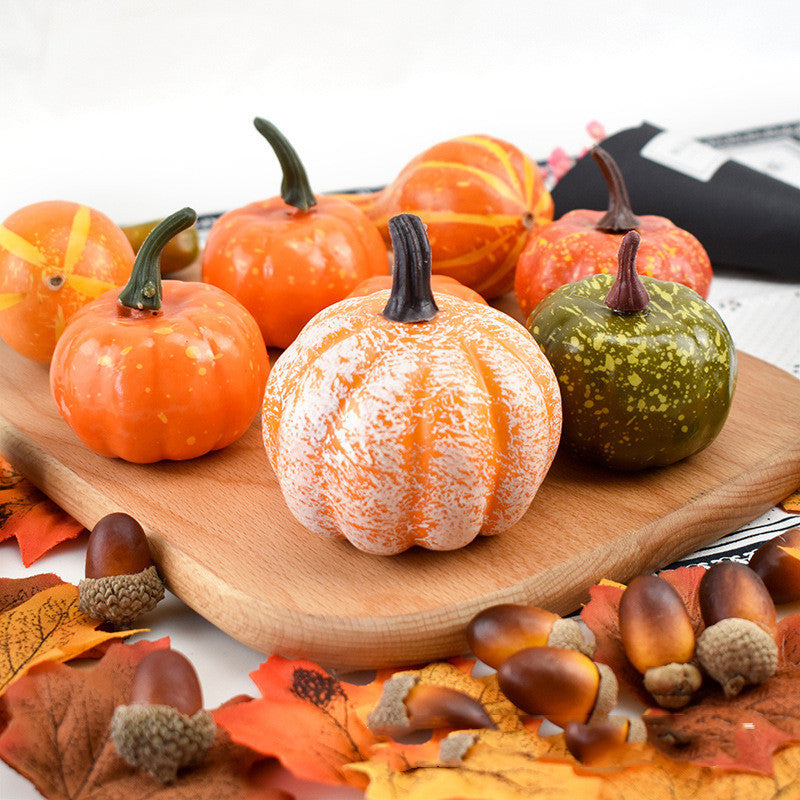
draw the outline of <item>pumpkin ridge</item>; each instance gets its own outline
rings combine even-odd
[[[512,163],[508,153],[501,144],[497,141],[484,136],[476,135],[471,136],[467,136],[459,137],[461,141],[467,142],[483,148],[494,155],[504,168],[511,181],[514,185],[514,189],[527,198],[517,172]],[[524,159],[526,166],[529,163],[529,159]]]

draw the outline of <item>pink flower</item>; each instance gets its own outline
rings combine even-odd
[[[554,179],[559,180],[573,165],[573,161],[563,148],[557,147],[551,153],[547,160],[547,164]]]
[[[586,130],[592,139],[596,142],[598,142],[606,138],[607,135],[605,127],[597,120],[591,120],[586,126]]]

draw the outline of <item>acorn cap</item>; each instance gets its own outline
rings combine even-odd
[[[721,684],[726,696],[736,696],[746,684],[759,684],[774,674],[777,668],[778,648],[774,638],[755,622],[732,617],[720,621],[705,629],[697,640],[696,655],[702,666],[710,676]]]
[[[648,669],[644,676],[644,685],[646,689],[661,707],[672,709],[681,708],[688,704],[694,692],[698,690],[702,683],[702,675],[696,666],[691,663],[671,663],[665,665]]]
[[[613,670],[603,663],[595,662],[600,677],[595,705],[587,721],[587,725],[605,720],[617,704],[618,694],[618,682]]]
[[[164,585],[155,567],[151,566],[137,573],[125,575],[113,575],[104,577],[82,579],[78,586],[80,611],[96,619],[103,620],[119,627],[123,627],[129,624],[139,616],[154,609],[159,601],[164,597]]]
[[[216,724],[210,712],[204,709],[191,716],[186,715],[169,706],[137,704],[119,706],[115,709],[110,728],[111,736],[118,753],[131,766],[145,771],[161,783],[169,783],[175,780],[179,769],[199,763],[213,743],[216,736]]]
[[[547,646],[565,648],[577,650],[591,659],[594,653],[595,645],[586,641],[583,630],[578,622],[572,619],[560,618],[554,621],[550,634],[547,641]]]

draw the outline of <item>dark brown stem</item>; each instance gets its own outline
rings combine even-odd
[[[424,223],[417,215],[404,213],[392,217],[388,223],[394,254],[393,282],[390,297],[382,313],[385,318],[397,322],[411,323],[431,321],[438,311],[431,288],[431,250]]]
[[[605,299],[605,304],[616,313],[622,315],[631,315],[640,314],[644,312],[649,302],[649,295],[636,269],[636,256],[641,239],[638,231],[632,230],[623,237],[618,255],[618,270],[616,279]]]
[[[619,167],[609,153],[597,144],[592,148],[591,153],[600,168],[609,190],[609,209],[594,227],[598,230],[609,233],[623,233],[639,227],[640,223],[637,217],[633,214],[627,189]]]

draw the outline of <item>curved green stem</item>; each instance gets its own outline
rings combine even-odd
[[[281,196],[285,203],[305,212],[317,202],[311,189],[305,169],[297,153],[289,142],[272,123],[257,117],[254,121],[254,125],[261,135],[269,142],[279,161],[283,175],[281,186]]]
[[[600,168],[609,190],[609,209],[594,227],[598,230],[609,233],[623,233],[639,227],[640,223],[639,219],[633,214],[627,188],[618,165],[608,152],[596,144],[590,152]]]
[[[438,311],[431,288],[431,254],[430,245],[424,224],[418,216],[404,213],[392,217],[388,223],[394,254],[393,280],[391,293],[382,315],[391,321],[409,323],[431,321]]]
[[[178,233],[192,226],[198,217],[193,209],[187,207],[174,213],[159,223],[146,238],[136,256],[130,279],[119,295],[118,300],[120,305],[131,309],[156,311],[160,309],[162,300],[161,279],[159,260],[162,249]]]
[[[636,256],[641,240],[640,234],[633,230],[625,234],[622,240],[618,255],[618,272],[614,283],[605,299],[605,304],[616,313],[622,315],[634,315],[643,313],[646,309],[649,302],[649,294],[637,272],[636,263]]]

